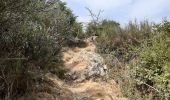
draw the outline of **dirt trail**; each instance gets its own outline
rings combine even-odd
[[[86,60],[84,60],[78,59],[80,58],[78,57],[82,55],[78,55],[82,52],[95,52],[96,47],[95,46],[93,43],[88,43],[86,47],[82,48],[76,47],[72,48],[68,48],[67,50],[63,52],[63,60],[67,68],[74,71],[80,71],[85,69],[88,63]]]
[[[87,42],[87,45],[82,47],[68,47],[63,49],[63,60],[65,65],[68,70],[68,75],[66,74],[65,76],[65,80],[63,80],[59,79],[56,75],[49,72],[44,76],[40,77],[39,82],[34,89],[34,90],[31,96],[27,95],[18,98],[17,100],[126,100],[128,99],[124,98],[119,87],[115,82],[113,79],[109,78],[107,74],[108,70],[107,65],[105,65],[104,60],[99,54],[95,52],[96,46],[91,42]]]
[[[108,79],[107,78],[104,82],[103,78],[98,77],[95,81],[95,79],[90,79],[78,82],[72,82],[69,86],[68,84],[64,84],[65,88],[66,88],[73,92],[72,93],[76,95],[76,100],[126,100],[128,99],[124,98],[123,97],[120,90],[118,86],[115,82],[114,80]],[[88,42],[86,47],[82,48],[76,47],[67,49],[67,50],[63,52],[63,60],[67,68],[72,71],[77,72],[77,73],[82,71],[85,70],[88,64],[88,61],[83,59],[81,59],[81,53],[83,52],[87,52],[87,53],[91,52],[95,52],[96,47],[92,42]]]

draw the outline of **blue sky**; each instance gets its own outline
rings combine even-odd
[[[86,22],[90,21],[91,17],[89,16],[89,12],[84,8],[86,7],[90,8],[93,12],[97,14],[100,9],[105,11],[101,14],[102,19],[109,19],[114,20],[121,23],[121,24],[128,23],[129,20],[133,20],[136,19],[139,21],[146,19],[148,19],[151,21],[160,22],[164,16],[165,17],[170,18],[170,0],[61,0],[65,2],[66,2],[68,7],[72,9],[73,13],[77,16],[78,16],[78,20],[81,22]]]

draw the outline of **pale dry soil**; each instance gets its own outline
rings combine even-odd
[[[70,85],[65,85],[67,89],[68,89],[74,93],[74,94],[86,97],[86,96],[92,99],[93,100],[128,100],[122,96],[121,91],[119,87],[115,82],[114,80],[110,79],[106,79],[105,81],[101,79],[97,80],[97,81],[93,79],[89,79],[81,82],[77,82]],[[74,47],[76,48],[70,48],[63,52],[64,55],[63,60],[68,69],[79,72],[80,71],[85,69],[87,65],[88,64],[86,60],[82,60],[80,59],[81,55],[81,52],[94,52],[96,51],[96,47],[92,42],[88,42],[86,47],[82,48]]]
[[[49,73],[49,74],[46,75],[46,80],[47,86],[46,88],[43,84],[42,87],[43,89],[38,93],[35,94],[37,99],[35,100],[126,100],[128,99],[124,98],[119,87],[119,86],[114,80],[107,77],[106,76],[102,77],[93,77],[91,78],[78,81],[77,80],[69,81],[64,81],[58,78],[54,75]],[[88,61],[83,59],[82,58],[81,56],[82,52],[86,52],[86,53],[90,52],[94,52],[97,50],[96,49],[95,45],[91,42],[87,42],[87,46],[82,48],[77,47],[71,48],[65,48],[63,51],[63,60],[65,65],[68,70],[78,73],[83,72],[81,71],[86,70],[86,68],[88,65]]]

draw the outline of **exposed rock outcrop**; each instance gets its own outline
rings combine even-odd
[[[76,48],[68,48],[63,52],[64,56],[63,57],[63,61],[65,62],[65,66],[69,69],[69,71],[66,75],[67,79],[68,82],[66,86],[74,95],[74,100],[128,100],[122,96],[121,91],[118,86],[113,79],[109,79],[107,76],[108,72],[108,70],[107,66],[106,66],[103,58],[97,53],[95,53],[95,49],[96,49],[95,45],[91,42],[87,42],[88,45],[86,47],[82,48],[74,47]],[[102,79],[104,78],[105,80]],[[68,84],[69,82],[69,86]]]
[[[128,99],[124,98],[119,87],[113,79],[109,79],[107,76],[108,69],[104,62],[104,60],[99,54],[95,53],[95,45],[92,43],[88,43],[88,44],[85,48],[80,47],[68,48],[63,51],[63,60],[65,64],[65,65],[69,70],[66,77],[67,77],[67,82],[59,79],[56,75],[49,73],[45,75],[41,81],[37,86],[34,93],[33,92],[33,97],[28,96],[28,98],[18,99],[19,100],[126,100]],[[104,81],[103,78],[107,78]]]
[[[108,71],[107,67],[104,63],[104,61],[102,57],[98,54],[93,52],[82,51],[77,53],[76,53],[74,57],[72,58],[70,62],[68,62],[68,65],[72,65],[69,67],[73,67],[67,74],[68,77],[74,80],[82,81],[91,77],[103,77],[107,75],[107,71]],[[80,67],[80,64],[82,64],[81,67],[80,69],[79,67]],[[79,66],[77,67],[75,66]]]
[[[99,54],[95,53],[95,48],[94,44],[92,44],[88,43],[90,44],[86,47],[90,47],[86,49],[87,48],[76,48],[68,50],[65,52],[64,53],[64,60],[66,67],[70,70],[66,75],[69,80],[83,81],[83,80],[88,79],[91,77],[103,77],[107,76],[107,71],[108,71],[107,67],[104,62],[104,60]]]

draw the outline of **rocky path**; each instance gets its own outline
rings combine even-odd
[[[66,67],[70,70],[67,75],[68,75],[68,80],[71,80],[68,82],[71,82],[70,85],[66,85],[67,89],[68,89],[73,92],[72,93],[76,95],[76,100],[126,100],[126,98],[123,98],[123,97],[120,90],[118,86],[115,82],[114,80],[108,78],[107,74],[108,70],[106,64],[105,66],[104,60],[99,54],[95,53],[95,50],[96,48],[94,44],[90,42],[88,42],[86,47],[82,48],[74,47],[76,48],[70,48],[63,52],[64,55],[63,60],[65,63]]]
[[[35,94],[36,99],[34,100],[126,100],[128,99],[124,98],[119,87],[115,82],[115,81],[109,78],[107,74],[108,70],[107,66],[105,65],[104,60],[99,54],[95,53],[96,48],[94,44],[90,42],[87,42],[87,45],[84,47],[79,47],[65,48],[63,51],[63,60],[65,65],[68,70],[68,73],[66,73],[66,78],[64,81],[59,79],[56,75],[50,73],[46,75],[45,76],[43,84],[41,86],[37,87],[37,91]]]

